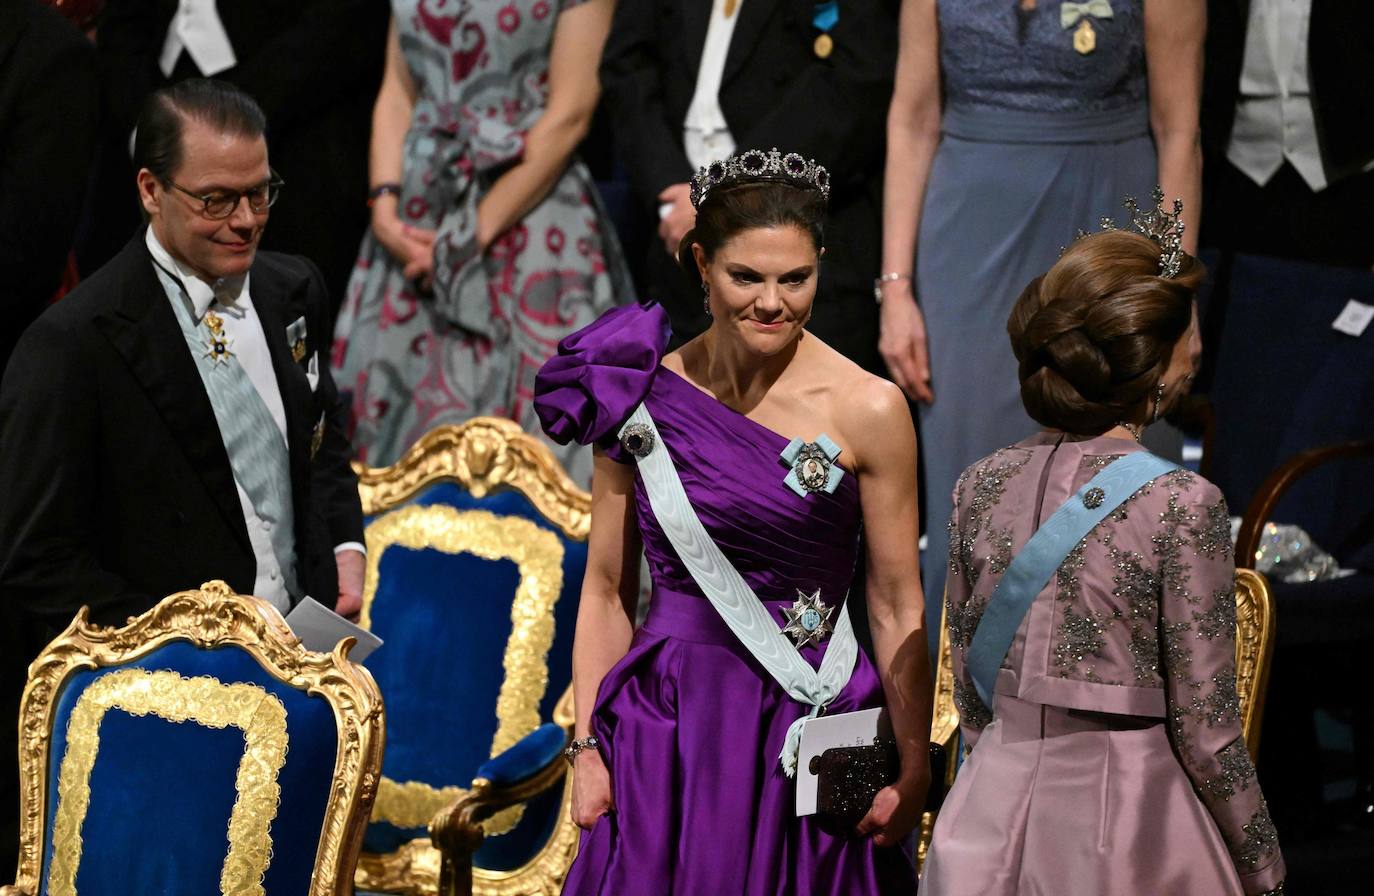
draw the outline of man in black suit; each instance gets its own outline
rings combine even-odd
[[[73,239],[87,186],[94,147],[99,90],[93,46],[71,23],[39,0],[0,0],[0,375],[20,333],[40,314],[58,287]]]
[[[1374,90],[1369,89],[1374,63],[1374,4],[1319,0],[1209,0],[1206,63],[1201,130],[1206,156],[1201,243],[1219,249],[1369,269],[1374,262],[1374,240],[1369,235],[1368,214],[1374,199]]]
[[[650,294],[669,310],[677,342],[693,337],[709,324],[700,293],[692,293],[676,262],[677,245],[694,220],[687,187],[698,166],[731,150],[775,148],[813,158],[830,171],[832,188],[825,234],[826,246],[814,315],[808,329],[861,365],[880,374],[885,370],[877,353],[878,317],[871,286],[880,266],[881,199],[886,120],[897,50],[895,3],[819,4],[809,0],[638,0],[618,4],[601,65],[602,86],[622,162],[645,213],[659,217],[659,239],[651,243],[647,265]],[[839,12],[833,21],[822,12],[827,6]]]
[[[331,335],[326,292],[318,269],[306,259],[257,251],[276,189],[269,169],[263,113],[249,97],[226,83],[193,79],[154,94],[139,121],[137,191],[150,223],[116,258],[39,317],[20,340],[0,387],[0,627],[13,642],[3,659],[4,790],[14,787],[14,719],[26,664],[85,604],[98,624],[116,624],[150,608],[163,597],[216,578],[273,602],[284,612],[307,594],[349,616],[360,609],[363,571],[361,509],[328,356]],[[10,801],[5,822],[17,815]]]
[[[382,72],[389,7],[383,0],[241,0],[196,5],[180,0],[122,0],[111,2],[99,26],[98,43],[106,116],[90,238],[77,254],[84,274],[106,263],[138,226],[128,139],[144,99],[155,89],[193,77],[213,77],[234,83],[255,98],[270,120],[269,146],[274,167],[290,188],[273,213],[274,222],[263,248],[304,255],[319,264],[335,305],[341,300],[369,219],[366,205],[368,149],[372,110]],[[228,51],[212,36],[216,33],[227,42]]]

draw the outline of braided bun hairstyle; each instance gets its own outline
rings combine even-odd
[[[1019,296],[1006,326],[1018,364],[1022,401],[1029,415],[1044,426],[1078,435],[1097,435],[1130,418],[1153,394],[1169,362],[1174,346],[1189,328],[1195,294],[1205,275],[1202,264],[1185,254],[1178,274],[1170,279],[1159,276],[1160,246],[1141,234],[1109,230],[1076,240],[1046,274],[1033,280]]]

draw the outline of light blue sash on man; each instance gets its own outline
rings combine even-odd
[[[794,701],[811,706],[811,712],[795,720],[789,728],[779,760],[787,776],[794,777],[802,728],[839,694],[851,677],[858,649],[846,605],[842,605],[819,671],[812,668],[783,633],[750,587],[710,537],[690,503],[670,455],[646,407],[641,402],[621,430],[635,423],[647,427],[653,433],[650,453],[638,459],[638,468],[655,517],[687,570],[731,631]]]
[[[1139,489],[1159,476],[1178,468],[1176,464],[1142,451],[1124,456],[1109,464],[1065,502],[1032,536],[1013,560],[992,595],[978,625],[967,653],[965,663],[979,695],[986,706],[992,707],[996,677],[1023,619],[1037,597],[1073,548],[1097,525]]]
[[[246,492],[258,517],[271,526],[269,535],[288,595],[299,596],[295,565],[294,516],[288,447],[269,409],[238,360],[232,355],[224,362],[209,362],[202,358],[210,331],[204,320],[196,321],[189,295],[180,280],[160,266],[155,265],[185,340],[196,359],[196,367],[210,400],[236,483]]]

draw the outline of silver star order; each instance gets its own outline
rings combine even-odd
[[[814,644],[819,644],[835,630],[829,620],[835,608],[826,606],[821,600],[819,589],[808,595],[798,589],[798,595],[792,606],[781,608],[788,623],[782,628],[783,633],[794,638],[798,649]]]

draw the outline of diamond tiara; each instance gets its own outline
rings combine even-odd
[[[828,171],[822,166],[795,153],[782,154],[776,147],[768,151],[751,149],[711,163],[699,169],[693,179],[690,198],[694,208],[699,208],[712,189],[745,181],[764,181],[785,183],[818,190],[825,199],[829,197],[830,183]]]
[[[1180,219],[1183,205],[1181,199],[1174,199],[1172,213],[1165,211],[1163,207],[1164,194],[1161,187],[1156,186],[1151,194],[1155,207],[1146,213],[1141,211],[1134,197],[1127,197],[1122,204],[1131,214],[1131,224],[1135,229],[1155,242],[1160,248],[1159,275],[1166,278],[1173,278],[1180,269],[1184,253],[1180,247],[1185,225]],[[1114,220],[1103,216],[1100,223],[1103,230],[1117,230]]]

